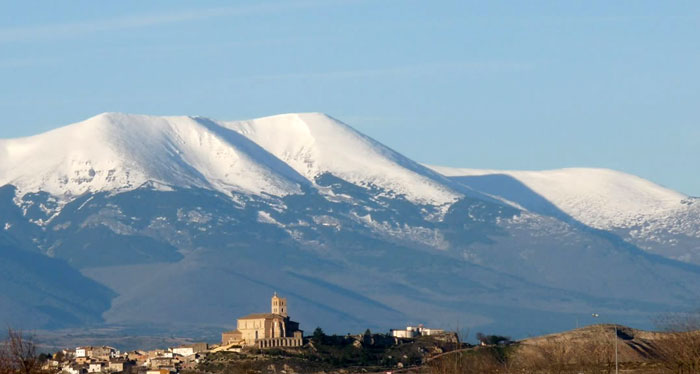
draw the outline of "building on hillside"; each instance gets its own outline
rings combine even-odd
[[[93,347],[77,347],[75,350],[75,357],[81,358],[85,357],[89,357],[87,353],[91,354],[92,350],[90,349]]]
[[[170,374],[172,370],[168,369],[151,369],[146,371],[146,374]]]
[[[427,336],[440,335],[445,333],[445,330],[441,329],[434,329],[421,327],[420,332],[422,336]]]
[[[147,366],[152,369],[167,368],[169,368],[175,366],[175,362],[174,358],[170,357],[155,357],[150,359],[147,363]]]
[[[122,359],[118,359],[116,360],[110,360],[108,363],[108,367],[107,369],[109,372],[116,373],[122,372],[129,371],[130,368],[135,366],[135,362],[133,361],[126,360]]]
[[[288,315],[287,303],[286,298],[278,297],[275,292],[271,300],[271,313],[250,314],[237,320],[237,329],[235,330],[222,333],[222,345],[256,346],[260,348],[287,347],[297,347],[303,345],[303,331],[299,329],[299,323],[292,321]]]
[[[76,364],[83,365],[88,363],[92,361],[92,359],[88,357],[77,357],[73,360]]]
[[[49,370],[53,371],[58,368],[59,368],[60,362],[56,360],[50,359],[49,359],[45,361],[42,366],[42,370],[49,371]]]
[[[89,364],[87,372],[90,373],[101,373],[105,371],[106,363],[104,362],[95,362]]]
[[[399,338],[413,338],[419,336],[427,336],[444,334],[445,330],[426,328],[422,324],[417,326],[407,326],[406,329],[394,329],[390,330],[392,336]]]
[[[116,349],[112,347],[106,346],[85,346],[83,347],[77,347],[75,351],[75,357],[80,358],[90,358],[102,360],[107,360],[114,357],[118,353]]]
[[[197,353],[203,352],[208,350],[209,348],[207,343],[192,343],[194,344],[184,345],[177,347],[172,348],[171,350],[173,354],[177,354],[183,356],[190,356]]]
[[[144,351],[135,350],[126,353],[125,356],[128,360],[135,361],[136,365],[141,365],[145,363],[148,359],[149,358],[148,353]]]
[[[82,365],[74,364],[63,368],[61,372],[67,374],[87,374],[88,372],[86,367]]]
[[[76,350],[74,349],[64,349],[60,351],[59,351],[54,354],[54,358],[56,359],[60,358],[69,360],[75,357],[76,355]]]

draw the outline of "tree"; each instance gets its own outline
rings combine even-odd
[[[325,340],[326,336],[326,335],[320,327],[317,327],[314,331],[311,340],[312,340],[314,344],[323,344]]]
[[[479,341],[481,343],[488,345],[506,344],[510,342],[512,342],[511,341],[510,337],[505,336],[493,335],[486,335],[480,332],[476,333],[476,337]]]
[[[4,345],[0,347],[0,374],[9,374],[13,373],[13,371],[9,361],[9,355],[6,350]]]
[[[66,360],[66,357],[64,351],[59,351],[55,353],[53,358],[57,361],[60,362],[62,362]]]
[[[21,331],[10,329],[9,327],[7,339],[0,349],[0,374],[18,373],[21,374],[35,374],[41,372],[41,362],[37,354],[36,347],[31,338],[25,338]]]

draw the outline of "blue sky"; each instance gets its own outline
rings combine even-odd
[[[89,1],[0,1],[0,138],[32,135],[107,111],[169,115],[201,115],[219,119],[243,119],[288,112],[320,111],[332,115],[417,161],[451,166],[506,169],[542,169],[583,166],[612,168],[632,173],[691,195],[700,195],[700,2],[694,1],[390,1],[331,0],[317,1]]]

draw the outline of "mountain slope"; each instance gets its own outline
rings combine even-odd
[[[34,251],[22,249],[20,245],[3,232],[0,232],[0,306],[0,321],[3,325],[18,328],[55,328],[100,323],[102,319],[101,314],[110,307],[110,302],[114,295],[109,289],[82,275],[63,261],[46,257]]]
[[[563,212],[589,226],[601,229],[630,226],[673,211],[678,208],[687,196],[657,185],[641,178],[612,170],[576,168],[541,171],[501,171],[449,168],[436,166],[432,168],[449,177],[456,178],[463,177],[460,181],[471,184],[478,184],[480,188],[494,191],[499,187],[496,183],[488,184],[487,178],[468,178],[503,175],[514,178],[536,193],[544,197]],[[524,201],[517,191],[500,186],[499,195],[508,195],[509,200],[516,202]],[[532,210],[537,210],[537,206],[529,205]]]
[[[225,127],[238,131],[273,154],[312,181],[324,173],[330,173],[348,182],[368,188],[379,187],[386,193],[392,195],[403,195],[410,201],[423,204],[442,205],[456,201],[461,195],[449,180],[414,162],[335,119],[320,113],[306,113],[302,114],[287,114],[246,121],[228,122],[224,123]]]
[[[292,313],[308,330],[319,325],[332,332],[383,330],[409,322],[425,322],[438,327],[453,328],[455,324],[521,336],[564,328],[580,314],[604,313],[628,324],[647,327],[655,313],[691,307],[700,297],[700,267],[648,254],[610,232],[588,227],[525,186],[532,201],[501,191],[489,191],[496,199],[476,190],[485,187],[434,172],[323,114],[292,114],[239,122],[218,122],[197,117],[159,117],[107,114],[36,137],[0,141],[0,180],[8,184],[0,190],[0,224],[5,234],[28,248],[27,252],[69,265],[118,294],[102,317],[110,324],[171,332],[229,328],[238,315],[265,310],[268,296],[275,290],[288,296]],[[504,203],[502,196],[518,203]]]
[[[572,219],[594,228],[615,232],[630,242],[653,253],[687,262],[700,263],[700,201],[632,175],[611,170],[576,168],[542,171],[509,171],[465,169],[434,166],[432,168],[457,182],[486,193],[502,197],[532,212],[567,219]]]
[[[286,165],[237,133],[223,128],[209,120],[189,117],[158,117],[112,113],[105,113],[76,124],[33,137],[0,141],[0,185],[11,184],[17,187],[22,195],[29,192],[43,191],[62,199],[69,199],[89,192],[130,190],[150,181],[168,186],[203,187],[227,193],[233,191],[260,194],[284,195],[298,192],[305,180]]]
[[[275,290],[289,296],[296,316],[308,329],[320,325],[332,332],[390,328],[398,321],[419,321],[447,327],[456,321],[471,326],[482,326],[522,335],[546,330],[544,326],[567,326],[572,314],[604,311],[632,324],[646,325],[653,314],[690,304],[700,296],[693,284],[700,281],[700,274],[672,264],[659,263],[640,252],[618,247],[606,238],[597,237],[546,217],[514,215],[515,210],[499,213],[477,203],[465,202],[453,207],[439,224],[423,221],[422,227],[435,229],[450,245],[448,249],[430,248],[415,242],[395,241],[353,221],[349,214],[356,206],[348,203],[323,201],[319,195],[291,195],[283,199],[287,210],[275,211],[264,201],[251,201],[243,209],[223,194],[205,190],[160,191],[144,188],[113,195],[94,195],[90,202],[76,201],[67,205],[47,227],[49,244],[59,241],[91,243],[86,251],[68,251],[60,244],[54,254],[80,266],[83,273],[115,290],[119,295],[104,316],[108,322],[121,325],[135,323],[175,330],[201,325],[225,326],[233,323],[235,316],[266,309],[267,295]],[[183,257],[174,261],[136,262],[127,251],[121,264],[100,256],[101,246],[88,240],[94,230],[109,227],[116,241],[147,236],[178,248]],[[334,218],[333,225],[314,224],[314,217],[321,215]],[[86,252],[92,255],[89,264],[79,260]],[[119,215],[105,213],[108,209],[122,211]],[[261,220],[260,210],[269,213]],[[152,247],[145,242],[142,251]],[[421,215],[410,213],[416,219]]]

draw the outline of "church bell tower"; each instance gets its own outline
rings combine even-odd
[[[278,297],[276,291],[271,299],[271,313],[280,315],[284,317],[288,317],[287,309],[286,298],[282,298]]]

